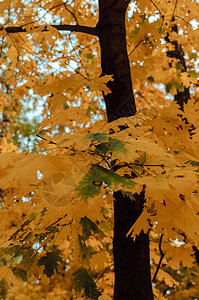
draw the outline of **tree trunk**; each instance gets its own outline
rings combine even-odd
[[[104,97],[106,105],[108,121],[110,122],[119,118],[131,116],[135,114],[136,108],[133,94],[129,63],[127,52],[126,43],[125,16],[126,11],[129,1],[121,0],[99,0],[99,20],[97,27],[100,42],[101,52],[101,61],[102,73],[103,75],[107,74],[109,75],[113,74],[114,81],[110,81],[107,85],[111,90],[113,92]]]
[[[132,201],[129,197],[124,197],[120,190],[119,192],[114,193],[115,200],[114,205],[114,230],[113,251],[114,259],[115,281],[114,299],[119,300],[128,300],[132,299],[139,300],[149,300],[153,298],[151,283],[150,265],[149,248],[149,240],[148,235],[142,232],[136,237],[135,241],[131,238],[125,236],[129,230],[136,221],[142,212],[145,199],[144,190],[140,195],[134,194],[135,200]]]
[[[114,300],[148,300],[153,299],[150,270],[149,247],[149,242],[148,235],[142,232],[135,240],[126,237],[127,232],[136,221],[139,216],[142,212],[145,201],[144,190],[140,195],[136,195],[136,201],[132,201],[130,198],[123,196],[122,192],[120,191],[114,193],[114,231],[113,250],[115,274]],[[102,74],[113,74],[114,82],[108,82],[107,86],[111,89],[112,93],[104,95],[107,111],[108,122],[110,122],[119,118],[135,115],[136,109],[132,87],[129,63],[127,52],[126,43],[125,14],[130,1],[122,0],[99,0],[99,21],[97,25],[97,29],[99,37],[101,49],[101,58]]]

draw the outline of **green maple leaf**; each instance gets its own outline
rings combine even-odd
[[[101,294],[98,290],[95,282],[91,276],[88,272],[88,271],[82,268],[82,269],[77,270],[73,275],[75,286],[75,290],[79,293],[83,290],[86,297],[90,299],[97,300]]]
[[[96,165],[92,165],[89,171],[79,183],[79,184],[77,188],[78,195],[86,202],[89,197],[91,198],[97,195],[98,194],[100,194],[101,186],[103,182],[109,186],[111,186],[116,189],[119,185],[123,187],[132,188],[134,187],[136,183],[111,171],[101,166]]]
[[[58,274],[58,262],[62,262],[61,254],[61,250],[58,249],[54,246],[53,246],[51,251],[46,252],[45,256],[42,256],[38,261],[37,265],[40,266],[44,265],[45,267],[43,271],[44,275],[45,273],[47,277],[51,277],[53,275],[55,270]]]
[[[15,275],[16,277],[20,278],[24,281],[27,281],[28,277],[27,279],[27,272],[23,269],[19,267],[14,267],[13,266],[12,271]]]
[[[91,220],[87,217],[86,216],[81,218],[80,223],[82,226],[82,232],[84,236],[89,237],[92,233],[93,232],[94,234],[99,232],[99,229],[97,225]]]
[[[9,289],[9,285],[6,279],[4,277],[0,282],[0,295],[1,299],[6,299],[7,293]]]

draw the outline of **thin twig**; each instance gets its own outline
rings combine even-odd
[[[73,51],[74,51],[77,58],[77,61],[79,59],[80,64],[85,72],[87,76],[88,77],[86,77],[75,69],[76,72],[80,74],[80,75],[84,77],[84,79],[89,80],[89,75],[86,70],[83,64],[80,56],[76,51],[77,50],[74,50],[75,44],[73,47],[73,42],[72,42],[69,34],[69,41],[73,49]]]
[[[40,138],[41,138],[41,139],[46,141],[50,144],[58,145],[54,142],[52,141],[49,141],[45,138],[37,134],[35,135]]]
[[[66,7],[66,3],[60,3],[62,4],[58,4],[54,6],[49,9],[38,19],[34,21],[32,21],[28,23],[27,23],[24,25],[22,26],[26,26],[30,24],[33,24],[40,21],[41,20],[52,10],[60,6],[64,6],[67,11],[73,16],[77,23],[78,25],[78,22],[75,15]],[[40,8],[45,10],[45,8],[43,8],[40,4],[39,6]]]
[[[162,244],[163,234],[161,234],[159,244],[160,258],[158,265],[156,269],[156,271],[153,277],[152,282],[154,283],[156,282],[156,278],[159,270],[161,266],[162,261],[165,255],[165,253],[163,253],[161,246]]]
[[[181,19],[183,21],[188,25],[192,27],[192,25],[182,17],[175,14],[174,16],[177,18]]]
[[[170,29],[172,22],[176,20],[175,19],[174,16],[175,18],[175,13],[177,6],[178,0],[176,0],[175,3],[173,11],[172,16],[170,20],[169,29]]]
[[[173,14],[172,15],[174,16],[177,6],[178,0],[176,0],[175,3],[174,9],[173,10]]]
[[[66,10],[70,13],[71,13],[71,14],[75,20],[78,26],[78,21],[74,13],[66,7],[66,3],[63,3],[64,6]]]
[[[96,283],[100,280],[107,271],[112,267],[114,263],[112,263],[112,264],[105,268],[105,270],[103,271],[95,282]]]
[[[156,4],[151,0],[150,1],[156,8],[158,10],[161,17],[163,16],[160,10]]]
[[[130,53],[127,55],[130,56],[141,43],[145,41],[144,40],[140,40]]]
[[[143,100],[144,98],[144,100],[150,107],[152,109],[157,113],[158,113],[158,111],[155,107],[151,106],[151,103],[139,92],[137,93],[139,97],[140,96]]]

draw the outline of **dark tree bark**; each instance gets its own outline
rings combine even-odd
[[[168,51],[166,56],[177,59],[180,63],[182,67],[182,68],[181,72],[186,72],[187,70],[184,57],[184,52],[180,44],[176,41],[170,41],[169,34],[167,34],[166,38],[165,36],[165,41],[169,42],[174,46],[174,50],[172,51]],[[185,87],[183,92],[179,92],[177,89],[177,93],[174,95],[174,99],[179,105],[181,110],[183,111],[184,105],[185,104],[187,103],[190,97],[190,95],[189,88]],[[178,30],[177,25],[173,25],[171,30],[177,33],[178,33]]]
[[[78,25],[66,25],[62,24],[64,25],[50,25],[54,28],[55,28],[60,31],[61,31],[80,32],[96,36],[97,34],[96,28],[86,26]],[[16,33],[27,32],[26,27],[24,26],[11,26],[9,27],[0,27],[0,31],[2,31],[4,29],[8,34],[11,33]],[[42,31],[49,31],[49,28],[46,24],[46,26],[42,28]],[[33,29],[36,30],[41,27],[39,26],[33,26],[32,30]]]
[[[126,197],[119,191],[114,194],[114,231],[113,250],[115,274],[115,279],[114,300],[148,300],[153,299],[150,270],[149,247],[149,239],[147,234],[142,233],[137,237],[135,241],[131,238],[126,237],[127,232],[136,221],[142,212],[145,201],[144,192],[139,195],[135,195],[137,201],[132,201],[130,198]],[[99,21],[97,25],[97,30],[99,37],[101,49],[101,58],[102,74],[113,74],[114,82],[108,82],[107,86],[111,89],[112,93],[104,95],[107,111],[107,117],[109,122],[124,117],[135,115],[136,109],[132,87],[132,82],[126,44],[125,16],[129,1],[123,0],[99,0]]]
[[[135,241],[131,238],[126,236],[127,233],[143,211],[143,206],[145,202],[144,190],[140,195],[134,194],[135,200],[132,201],[129,197],[126,197],[119,191],[113,194],[115,199],[114,206],[114,231],[113,250],[114,260],[115,280],[114,299],[119,300],[148,300],[153,299],[153,296],[151,284],[150,261],[149,252],[149,240],[148,235],[142,232],[136,237]]]
[[[97,25],[97,29],[100,42],[101,52],[101,60],[102,74],[113,74],[114,81],[107,84],[112,92],[104,97],[106,105],[108,121],[110,122],[119,118],[131,116],[135,114],[136,108],[133,94],[129,63],[127,52],[126,41],[125,19],[125,15],[128,4],[129,1],[121,0],[99,0],[99,21]]]

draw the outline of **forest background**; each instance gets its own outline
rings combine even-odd
[[[116,299],[199,299],[199,251],[199,224],[198,220],[199,206],[198,182],[199,152],[198,41],[199,2],[195,0],[133,1],[118,0],[80,1],[35,1],[8,0],[0,2],[0,139],[0,196],[1,200],[0,255],[0,294],[3,299],[112,299]]]

